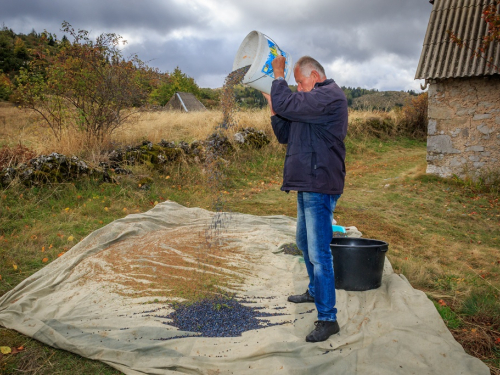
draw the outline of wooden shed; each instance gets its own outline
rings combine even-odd
[[[493,0],[431,0],[432,10],[415,79],[425,79],[425,85],[429,87],[427,155],[427,173],[448,177],[455,175],[461,178],[469,177],[473,178],[493,176],[500,172],[500,70],[500,43],[494,41],[486,52],[485,58],[475,56],[473,52],[479,48],[482,39],[488,31],[488,25],[482,17],[482,11],[488,5],[492,4]],[[452,31],[467,45],[462,48],[451,41],[448,30]],[[494,64],[487,64],[490,57]]]
[[[176,92],[169,101],[165,104],[165,109],[172,110],[179,110],[185,112],[206,111],[205,106],[196,98],[194,94],[190,93],[180,92]]]

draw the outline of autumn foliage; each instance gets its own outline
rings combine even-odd
[[[404,128],[404,132],[406,135],[414,138],[425,139],[427,134],[428,116],[428,94],[426,91],[425,93],[409,98],[402,109]]]
[[[19,144],[13,147],[6,146],[6,145],[0,148],[0,170],[4,168],[15,166],[21,163],[26,163],[37,155],[35,152],[24,146]]]
[[[0,99],[5,100],[7,100],[12,93],[13,88],[13,84],[9,78],[6,74],[0,72]]]
[[[66,41],[62,43],[57,53],[49,53],[42,49],[35,52],[35,57],[29,64],[28,68],[21,69],[18,79],[18,87],[14,97],[24,107],[33,110],[40,114],[58,140],[68,128],[73,128],[84,133],[87,143],[102,142],[104,138],[121,126],[145,103],[157,76],[157,72],[145,65],[135,54],[126,60],[118,47],[125,43],[121,36],[111,33],[102,34],[92,41],[85,30],[75,31],[68,22],[63,22],[63,31],[73,37],[73,42]]]

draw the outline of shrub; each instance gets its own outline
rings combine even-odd
[[[415,97],[410,97],[402,108],[403,120],[403,130],[406,135],[414,138],[423,139],[427,136],[428,114],[428,95],[426,92]]]
[[[11,94],[12,94],[13,86],[10,80],[4,73],[0,73],[0,100],[8,100]]]
[[[84,30],[75,31],[66,21],[63,25],[63,31],[69,33],[74,39],[73,43],[64,43],[55,55],[48,55],[41,51],[36,54],[37,59],[31,61],[28,69],[22,69],[18,78],[19,85],[16,94],[23,106],[40,114],[59,141],[65,129],[72,127],[85,134],[88,145],[101,142],[129,119],[137,110],[132,109],[144,104],[155,82],[157,76],[156,71],[149,68],[135,55],[128,59],[124,59],[118,47],[124,42],[121,36],[112,33],[102,34],[93,41],[88,36],[88,32]]]
[[[349,115],[348,136],[357,138],[362,137],[391,138],[398,135],[398,117],[395,111],[387,112],[383,111],[372,110],[368,111],[350,111]]]
[[[11,167],[17,165],[21,163],[26,163],[35,157],[36,153],[28,148],[20,144],[14,147],[3,146],[0,150],[0,170],[7,167]]]

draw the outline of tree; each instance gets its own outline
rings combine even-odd
[[[29,63],[33,58],[33,53],[43,50],[45,54],[54,54],[58,49],[58,43],[55,35],[49,34],[45,32],[41,34],[37,34],[34,30],[28,35],[14,33],[11,29],[4,27],[0,29],[0,69],[8,76],[10,80],[14,82],[14,77],[19,74],[21,67],[27,67]],[[54,45],[49,44],[51,39]]]
[[[355,98],[361,97],[361,96],[378,92],[378,90],[374,89],[364,89],[360,87],[355,88],[353,87],[348,87],[342,86],[341,88],[343,91],[346,97],[348,104],[349,107],[351,107]]]
[[[176,92],[187,92],[192,93],[199,98],[201,94],[201,90],[193,78],[188,76],[179,69],[177,66],[171,74],[164,74],[162,81],[157,89],[153,90],[150,97],[150,101],[154,104],[164,106]]]
[[[15,40],[14,45],[14,49],[13,51],[15,56],[18,58],[26,60],[30,57],[27,50],[26,45],[22,39],[18,37]]]
[[[492,2],[483,8],[482,15],[483,20],[487,23],[488,27],[487,33],[483,38],[480,45],[477,49],[472,48],[470,44],[462,39],[452,30],[447,30],[450,40],[461,48],[465,47],[473,52],[471,57],[476,57],[481,58],[487,61],[488,66],[492,67],[500,73],[500,67],[494,64],[493,56],[487,57],[489,49],[492,43],[500,44],[500,0],[492,0]]]
[[[200,88],[199,100],[200,100],[205,107],[209,109],[213,109],[218,107],[220,102],[220,90],[218,89],[204,88]]]
[[[34,52],[35,57],[26,69],[21,69],[18,79],[18,87],[15,95],[23,106],[40,114],[52,131],[55,137],[60,140],[65,130],[72,127],[84,133],[88,143],[101,142],[115,130],[124,124],[146,101],[157,74],[154,70],[148,67],[135,55],[127,59],[123,58],[119,46],[126,43],[121,36],[111,33],[103,33],[94,40],[89,39],[88,31],[82,30],[75,31],[68,22],[64,22],[61,30],[73,37],[73,43],[65,42],[55,54],[50,54],[47,49],[41,48]],[[45,35],[50,42],[51,35]]]
[[[0,71],[0,99],[3,100],[8,100],[12,92],[13,86],[10,80],[7,75],[6,75]]]
[[[267,102],[260,91],[242,84],[234,85],[233,92],[234,90],[234,97],[237,104],[240,108],[248,109],[257,108],[263,108],[267,103]]]
[[[11,74],[19,71],[20,67],[25,66],[29,58],[28,50],[24,41],[19,37],[14,34],[11,30],[5,28],[0,31],[0,68],[4,73],[12,76]]]

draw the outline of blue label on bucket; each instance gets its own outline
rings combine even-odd
[[[286,53],[280,50],[276,44],[270,40],[268,40],[268,44],[270,51],[268,58],[264,66],[263,67],[262,72],[272,78],[275,78],[272,66],[272,60],[280,54],[282,56],[287,57]],[[287,59],[285,65],[285,71],[284,73],[286,78],[288,71],[288,59]]]

